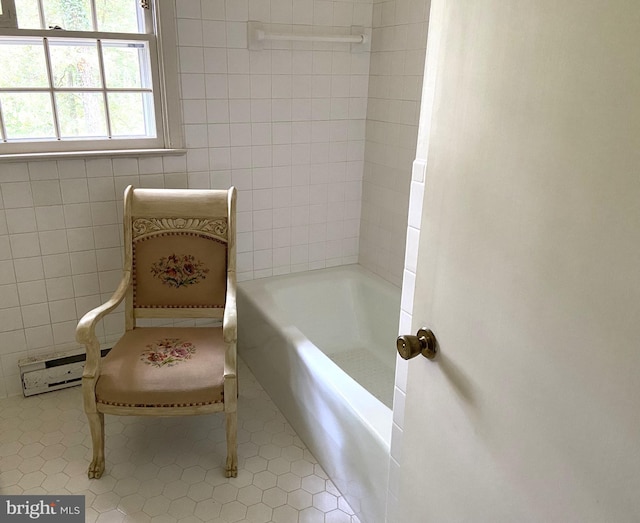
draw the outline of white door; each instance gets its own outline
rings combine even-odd
[[[628,0],[433,0],[426,79],[434,85],[433,103],[424,108],[424,125],[430,126],[424,202],[413,313],[413,332],[422,325],[434,330],[442,351],[434,363],[420,356],[409,362],[399,485],[399,511],[392,523],[509,522],[640,522],[640,1]]]

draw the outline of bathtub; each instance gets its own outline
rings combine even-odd
[[[357,265],[351,265],[244,282],[238,284],[238,349],[240,355],[349,503],[363,523],[384,522],[392,422],[392,401],[396,355],[395,345],[400,307],[400,289]]]

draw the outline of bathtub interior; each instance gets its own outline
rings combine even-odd
[[[397,288],[372,274],[364,273],[362,269],[343,268],[334,281],[322,273],[307,273],[292,285],[276,279],[265,283],[265,289],[271,296],[275,305],[315,346],[319,348],[338,366],[389,408],[392,408],[393,390],[396,357],[395,344],[400,306],[400,294]]]

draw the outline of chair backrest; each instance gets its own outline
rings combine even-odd
[[[130,185],[125,191],[124,220],[125,270],[131,270],[132,282],[126,301],[127,329],[135,327],[135,318],[164,317],[222,317],[224,309],[228,274],[231,273],[235,281],[235,190],[135,189]]]

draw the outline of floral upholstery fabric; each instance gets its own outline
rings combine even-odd
[[[98,403],[123,406],[145,406],[158,407],[200,405],[222,402],[225,349],[221,328],[189,328],[169,327],[155,328],[135,328],[125,333],[103,360],[101,373],[96,386],[96,396]]]
[[[133,247],[134,293],[134,307],[145,308],[224,307],[226,292],[226,244],[222,242],[195,234],[183,233],[169,233],[150,237],[134,242]]]

